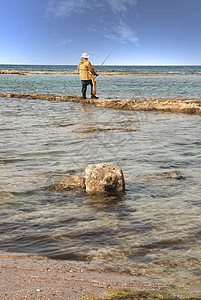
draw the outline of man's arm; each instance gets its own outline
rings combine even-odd
[[[92,74],[97,75],[95,70],[92,66],[90,62],[89,61],[87,67],[88,69]]]

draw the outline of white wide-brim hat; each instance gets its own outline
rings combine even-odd
[[[89,58],[89,55],[87,53],[83,53],[81,57],[84,58]]]

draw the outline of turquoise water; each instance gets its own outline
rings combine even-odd
[[[78,103],[0,98],[0,250],[37,254],[59,259],[69,259],[98,261],[102,266],[115,270],[150,276],[157,279],[164,286],[168,286],[176,295],[201,297],[201,244],[200,240],[201,230],[201,186],[200,179],[201,139],[200,135],[201,125],[200,116],[123,111],[95,107]],[[192,97],[200,98],[198,82],[201,76],[189,74],[171,76],[152,77],[112,76],[101,76],[97,78],[100,96],[133,98],[138,97],[161,97],[166,94],[177,95],[183,91],[183,98],[188,93]],[[84,193],[72,192],[59,192],[48,190],[48,186],[70,175],[84,175],[84,171],[88,164],[106,162],[120,166],[123,170],[126,182],[126,194],[121,197],[107,197],[89,196]],[[80,95],[80,82],[77,75],[0,75],[1,91],[17,93],[47,93]],[[177,171],[184,177],[180,180],[167,178],[166,173],[170,171]]]
[[[106,75],[97,77],[97,95],[101,98],[130,99],[153,98],[201,98],[201,75],[192,75],[192,71],[187,74],[177,74],[171,75],[167,73],[161,76],[144,76],[120,75],[110,76]],[[67,74],[63,75],[59,74],[41,75],[29,74],[24,76],[14,75],[0,75],[0,79],[1,85],[0,92],[19,93],[38,93],[47,94],[68,95],[81,96],[81,85],[79,75],[71,75]],[[88,98],[90,95],[90,90],[88,87]],[[123,71],[120,67],[119,71]]]

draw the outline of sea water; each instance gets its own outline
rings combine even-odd
[[[125,111],[94,107],[86,104],[66,102],[51,102],[39,100],[13,99],[0,98],[0,249],[10,251],[42,255],[59,259],[88,260],[99,262],[104,267],[114,270],[150,276],[177,295],[201,297],[201,253],[200,249],[201,223],[201,185],[200,181],[201,161],[201,121],[200,116],[146,112]],[[201,98],[199,67],[197,69],[184,72],[180,68],[180,74],[168,75],[169,69],[161,76],[101,76],[97,78],[98,94],[102,97],[128,99],[160,97],[175,98]],[[124,173],[126,184],[126,193],[121,196],[91,196],[75,191],[58,192],[48,189],[49,186],[71,175],[85,175],[84,171],[88,164],[106,162],[120,166]],[[77,75],[57,75],[0,75],[1,92],[22,93],[37,93],[65,95],[80,95],[80,82]],[[168,178],[166,172],[177,171],[183,179]],[[31,70],[37,66],[28,66]]]
[[[97,77],[97,93],[100,98],[130,99],[153,98],[201,98],[201,66],[187,66],[183,67],[175,66],[176,67],[170,66],[166,67],[158,66],[153,67],[149,66],[144,67],[140,66],[103,66],[101,71],[110,72],[133,72],[139,74],[143,74],[143,76],[123,75],[114,75],[116,76],[106,75]],[[79,75],[64,74],[50,74],[46,75],[30,74],[22,76],[23,75],[0,75],[0,92],[21,93],[40,93],[45,94],[72,95],[76,96],[81,94],[81,85]],[[76,72],[76,66],[26,66],[4,65],[0,65],[0,69],[14,70],[53,71],[63,71]],[[88,88],[87,96],[90,96],[90,89]],[[154,74],[151,76],[147,75],[149,74]]]

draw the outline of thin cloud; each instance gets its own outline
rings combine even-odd
[[[139,38],[137,36],[137,32],[131,29],[128,25],[121,21],[121,22],[113,27],[114,32],[117,34],[118,38],[121,42],[125,42],[130,41],[128,42],[135,43],[137,46],[139,43]]]
[[[109,5],[114,14],[119,14],[126,15],[128,11],[129,8],[137,4],[137,0],[106,0],[106,3],[107,1]]]
[[[113,26],[113,30],[112,32],[108,32],[106,29],[104,33],[105,38],[112,40],[117,42],[124,43],[128,42],[133,43],[137,46],[139,46],[139,39],[137,35],[137,32],[133,30],[127,25],[121,22],[121,24]]]
[[[67,17],[73,14],[83,14],[87,10],[93,10],[98,9],[104,12],[108,7],[112,11],[113,21],[114,24],[112,28],[107,21],[105,22],[106,28],[104,32],[102,32],[106,38],[110,39],[124,43],[126,42],[130,42],[138,45],[139,39],[136,32],[127,25],[124,21],[127,14],[130,8],[137,4],[137,0],[101,0],[103,1],[95,0],[49,0],[46,9],[46,14],[49,16],[53,15],[53,16],[58,18]],[[86,29],[92,32],[98,31],[95,24],[90,24]],[[62,42],[57,45],[62,45]],[[63,44],[67,42],[64,41]]]
[[[98,0],[49,0],[46,7],[46,14],[49,15],[53,15],[56,17],[67,17],[75,13],[75,14],[79,14],[83,13],[86,9],[89,10],[93,10],[98,8],[103,10],[104,11],[107,4],[109,7],[115,15],[119,14],[124,15],[126,15],[130,7],[131,7],[137,4],[137,0],[102,0],[101,2]]]
[[[89,3],[87,0],[76,0],[78,1],[72,0],[58,0],[60,1],[53,0],[49,0],[47,6],[46,11],[47,15],[53,15],[56,17],[67,17],[76,12],[77,13],[83,13],[86,8],[88,9]]]
[[[62,40],[58,43],[55,45],[58,47],[60,47],[67,44],[68,43],[70,43],[74,41],[71,39],[64,39]]]
[[[96,32],[97,30],[94,24],[90,24],[87,28],[88,31],[92,32]]]

